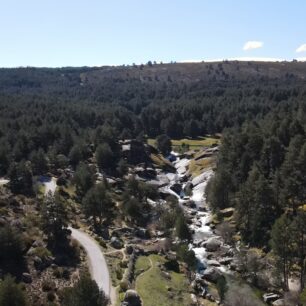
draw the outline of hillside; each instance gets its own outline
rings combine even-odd
[[[87,89],[102,88],[106,89],[107,86],[124,87],[128,84],[132,84],[141,87],[143,84],[153,86],[156,91],[159,87],[168,86],[172,87],[176,83],[182,83],[186,85],[194,85],[199,84],[206,87],[214,88],[219,86],[223,87],[234,86],[238,84],[250,85],[255,83],[264,84],[277,82],[280,83],[287,82],[304,83],[306,76],[306,62],[250,62],[225,61],[221,62],[217,62],[158,64],[149,64],[137,66],[111,66],[88,68],[90,67],[68,68],[26,68],[0,69],[0,86],[1,92],[13,93],[22,90],[31,93],[41,93],[45,91],[56,91],[61,95],[61,91],[70,93],[79,87],[79,94],[84,94],[89,93]]]
[[[84,250],[71,238],[70,225],[93,236],[105,255],[113,285],[118,293],[118,300],[140,299],[153,306],[157,299],[165,306],[198,303],[214,305],[222,299],[233,300],[229,305],[237,305],[235,300],[244,298],[261,301],[263,292],[274,292],[272,299],[288,297],[286,292],[293,287],[303,290],[305,275],[305,258],[306,148],[306,63],[221,62],[221,63],[152,64],[124,67],[36,68],[0,69],[0,172],[1,196],[0,248],[6,248],[5,254],[10,254],[10,245],[6,241],[16,240],[19,257],[1,256],[0,269],[15,276],[17,282],[28,282],[25,288],[30,300],[63,305],[77,293],[83,282],[91,282],[88,276],[79,278],[78,274],[87,270]],[[45,195],[46,181],[56,182],[58,186],[54,195]],[[40,262],[47,253],[48,266],[32,268],[33,261]],[[66,260],[67,249],[76,254],[74,266]],[[46,277],[51,275],[55,285],[44,284],[40,269]],[[17,263],[25,263],[16,271],[9,269]],[[17,220],[19,224],[13,232],[8,229]],[[151,278],[159,279],[157,286],[151,287]],[[4,285],[14,282],[10,277],[5,277]],[[67,280],[62,272],[68,270]],[[35,237],[28,237],[35,229]]]

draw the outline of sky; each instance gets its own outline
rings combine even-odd
[[[306,59],[306,0],[129,0],[0,0],[0,67],[36,66],[41,67],[80,66],[94,66],[148,63],[148,61],[167,62],[174,61],[178,62],[241,58],[248,59],[278,59],[283,60]]]

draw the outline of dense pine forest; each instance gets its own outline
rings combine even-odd
[[[102,129],[109,129],[115,138],[134,138],[146,135],[150,137],[165,134],[172,138],[179,138],[183,136],[195,137],[200,135],[220,133],[226,128],[239,128],[251,123],[256,126],[263,126],[263,120],[269,123],[282,145],[288,148],[291,136],[302,130],[304,110],[303,105],[305,97],[305,63],[277,63],[235,62],[184,64],[154,64],[150,62],[146,65],[125,67],[41,69],[34,68],[4,69],[0,70],[1,120],[0,124],[1,158],[1,171],[4,175],[12,161],[19,162],[23,159],[27,159],[41,149],[48,154],[62,154],[68,157],[70,150],[76,145],[97,139]],[[286,129],[288,135],[284,135]]]
[[[32,184],[32,177],[41,175],[71,166],[76,172],[76,183],[79,187],[78,196],[86,207],[91,205],[95,196],[99,196],[111,203],[103,188],[97,188],[87,193],[92,184],[86,177],[88,170],[83,162],[91,158],[94,151],[99,168],[112,176],[121,177],[126,173],[126,164],[122,157],[119,141],[134,139],[144,143],[150,138],[167,135],[166,139],[195,138],[208,135],[222,135],[220,149],[217,159],[214,177],[210,181],[206,191],[209,204],[216,215],[226,208],[234,207],[236,212],[237,232],[243,244],[252,247],[260,248],[267,253],[271,251],[276,256],[278,268],[283,278],[283,289],[288,289],[289,275],[294,270],[299,276],[302,288],[304,288],[306,269],[306,215],[306,62],[282,62],[272,63],[224,61],[216,63],[175,63],[167,64],[151,62],[141,66],[60,68],[21,68],[0,70],[0,177],[10,178],[10,190],[15,194],[21,194],[31,197],[36,193]],[[142,151],[136,147],[132,158],[136,165]],[[130,214],[137,219],[137,208],[131,204]],[[155,192],[151,189],[140,195],[142,199]]]

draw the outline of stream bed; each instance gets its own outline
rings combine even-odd
[[[168,193],[177,197],[180,205],[184,210],[186,214],[190,216],[192,222],[189,226],[193,233],[193,240],[189,247],[193,250],[198,261],[197,270],[198,274],[203,274],[209,271],[216,274],[216,270],[223,273],[228,271],[228,265],[231,260],[231,251],[230,247],[224,244],[221,237],[217,235],[211,225],[212,218],[212,214],[206,202],[205,195],[205,190],[208,182],[214,174],[212,169],[208,168],[199,175],[193,178],[188,175],[188,167],[191,160],[186,158],[181,159],[177,153],[176,155],[176,159],[173,163],[176,170],[176,175],[172,175],[172,178],[167,186],[163,187],[163,191]],[[173,186],[181,185],[181,189],[184,190],[184,188],[188,183],[192,188],[192,193],[190,197],[186,197],[183,192],[179,193],[175,192]],[[194,204],[191,207],[189,204],[190,202]]]

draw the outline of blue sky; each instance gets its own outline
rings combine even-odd
[[[93,66],[144,63],[150,60],[167,62],[174,61],[187,61],[234,58],[275,58],[291,60],[295,58],[306,58],[306,25],[306,1],[301,0],[149,0],[28,0],[0,0],[0,67],[33,66]],[[248,42],[249,49],[243,50]],[[301,52],[295,52],[299,47]]]

